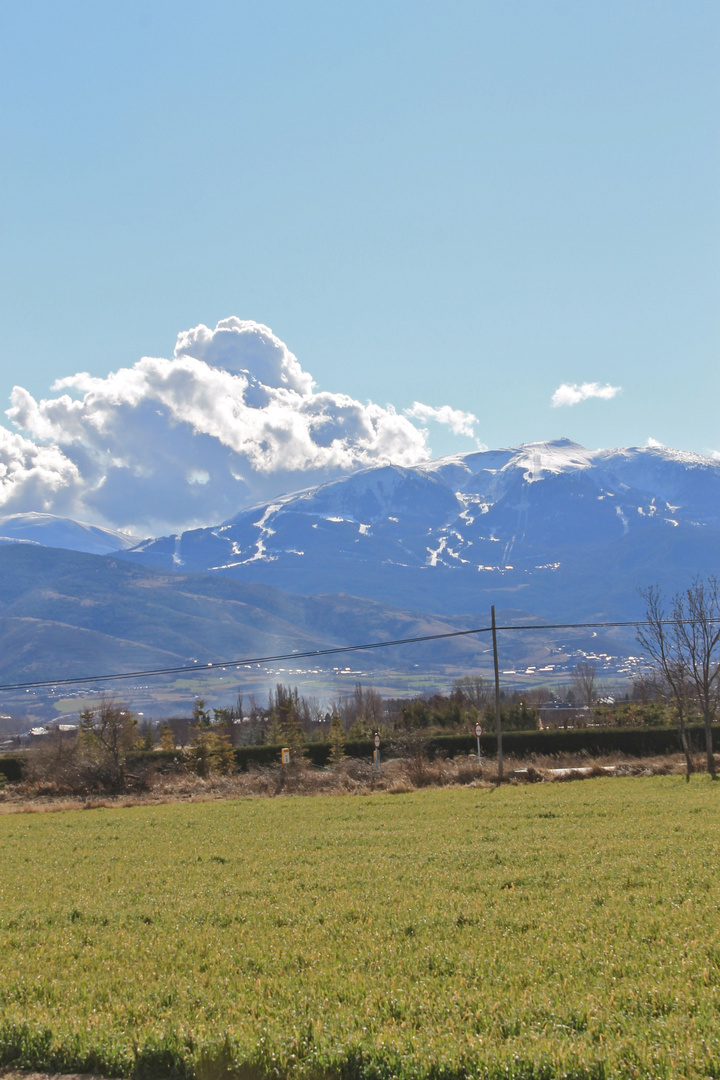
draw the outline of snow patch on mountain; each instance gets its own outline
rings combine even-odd
[[[638,585],[681,571],[683,566],[716,568],[720,549],[720,462],[658,447],[590,451],[567,439],[496,450],[457,455],[408,467],[387,464],[279,498],[236,515],[221,526],[180,535],[179,550],[185,569],[209,570],[305,593],[340,591],[418,605],[423,610],[467,609],[478,587],[504,589],[529,600],[540,583],[556,580],[559,602],[569,568],[595,590],[599,605],[610,584],[626,573],[634,596]],[[157,566],[170,566],[166,537],[129,551],[126,557]]]
[[[132,547],[138,544],[138,537],[67,518],[36,512],[0,516],[0,541],[8,543],[32,543],[47,547],[68,549],[86,553],[102,555]]]

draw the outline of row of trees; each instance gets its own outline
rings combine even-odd
[[[388,702],[394,730],[409,731],[435,730],[449,732],[468,733],[478,721],[488,730],[495,730],[496,719],[493,684],[478,675],[456,680],[450,693]],[[539,726],[539,707],[549,696],[548,691],[508,691],[501,694],[501,719],[504,730],[536,730]]]
[[[300,694],[297,688],[278,683],[269,693],[267,705],[260,705],[253,694],[245,698],[241,693],[232,707],[209,708],[204,700],[197,699],[191,717],[173,717],[164,722],[172,734],[175,746],[186,747],[191,745],[195,728],[205,725],[223,731],[234,745],[278,744],[287,738],[285,733],[299,727],[308,741],[327,741],[334,718],[339,718],[344,732],[351,739],[365,739],[386,722],[387,704],[374,689],[358,683],[351,694],[342,696],[327,703]],[[153,743],[154,736],[151,725],[146,724],[143,729],[148,741],[148,749]]]
[[[329,740],[333,746],[333,758],[341,757],[345,736],[345,725],[337,709],[321,713],[315,701],[301,696],[296,688],[279,683],[269,693],[268,708],[260,709],[252,698],[248,703],[250,714],[243,714],[243,698],[239,696],[235,707],[207,709],[204,699],[196,699],[191,718],[170,719],[160,727],[160,746],[164,749],[187,748],[190,762],[197,761],[199,775],[228,771],[234,764],[233,747],[239,743],[285,745],[290,749],[292,760],[302,759],[307,741],[315,739]],[[151,749],[155,745],[153,733],[150,729],[146,748]],[[364,695],[360,687],[360,699]],[[335,743],[339,749],[335,754]]]
[[[342,757],[345,739],[366,739],[376,730],[386,735],[438,731],[467,732],[478,720],[492,730],[495,722],[493,686],[477,674],[457,680],[449,694],[383,700],[376,690],[357,684],[352,694],[339,698],[323,709],[317,699],[304,697],[294,688],[278,683],[269,694],[267,707],[259,707],[252,697],[245,705],[241,695],[233,707],[209,709],[202,698],[196,701],[191,718],[167,721],[160,731],[160,745],[167,749],[186,745],[188,759],[200,774],[230,771],[234,765],[233,748],[240,730],[244,742],[288,745],[293,759],[300,759],[308,739],[331,741],[333,761]],[[649,667],[635,687],[634,697],[643,701],[610,706],[599,703],[595,665],[587,661],[575,665],[570,696],[592,709],[592,723],[660,723],[670,715],[677,725],[689,776],[694,766],[687,725],[700,717],[704,723],[708,772],[716,777],[712,726],[720,707],[720,582],[714,576],[706,581],[695,579],[690,587],[667,602],[656,585],[640,592],[645,603],[645,619],[637,633]],[[157,733],[147,725],[142,731],[133,712],[115,701],[105,701],[97,708],[84,711],[80,717],[80,743],[108,786],[122,786],[126,755],[131,748],[154,748]],[[502,693],[501,714],[503,730],[531,730],[540,726],[540,709],[552,696],[545,687],[530,691]]]

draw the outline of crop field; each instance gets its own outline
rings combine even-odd
[[[262,799],[0,816],[0,1064],[135,1077],[258,1080],[263,1077],[434,1078],[720,1077],[720,788],[703,775],[687,786],[680,777],[590,780],[580,783],[418,791],[412,794]]]

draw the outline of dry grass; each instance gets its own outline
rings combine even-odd
[[[202,778],[188,771],[156,774],[145,791],[100,797],[94,794],[70,796],[48,781],[9,784],[0,791],[0,813],[58,812],[63,810],[113,808],[187,801],[211,801],[249,797],[274,797],[286,795],[367,795],[371,793],[405,794],[425,787],[492,786],[498,783],[496,760],[486,758],[480,766],[474,756],[430,760],[422,754],[385,760],[378,772],[371,762],[348,758],[332,768],[318,768],[306,765],[284,768],[277,766],[251,768],[231,775]],[[509,783],[549,783],[583,779],[594,776],[644,776],[682,774],[685,766],[682,755],[626,760],[616,753],[594,758],[584,754],[565,754],[554,756],[535,755],[526,759],[505,757],[504,779]],[[704,759],[698,758],[695,763],[698,772],[705,771]]]

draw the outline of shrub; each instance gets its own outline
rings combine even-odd
[[[330,722],[330,749],[329,760],[332,765],[339,763],[345,755],[345,736],[342,721],[338,713],[334,710]]]
[[[103,699],[97,708],[83,710],[80,714],[80,740],[89,761],[95,764],[98,779],[103,785],[112,789],[122,789],[125,782],[125,761],[129,750],[134,746],[137,736],[137,717],[123,704],[113,699]]]
[[[25,762],[25,757],[17,756],[8,756],[0,757],[0,777],[9,782],[19,782],[23,779]]]
[[[204,777],[214,774],[227,775],[235,769],[235,755],[228,736],[211,727],[195,729],[192,746],[188,756],[188,760],[191,766],[198,775]]]

